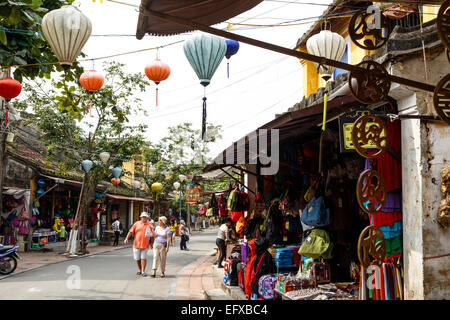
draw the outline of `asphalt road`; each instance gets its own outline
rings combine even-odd
[[[204,231],[195,233],[187,244],[190,251],[180,251],[179,246],[179,236],[175,247],[170,247],[166,265],[166,277],[161,279],[159,269],[156,278],[136,276],[137,266],[132,256],[132,248],[126,248],[48,265],[0,280],[0,299],[16,300],[42,299],[46,300],[81,299],[174,299],[177,276],[190,264],[200,258],[210,254],[215,247],[215,241],[217,234],[217,228],[211,228]],[[151,273],[153,253],[149,250],[147,258],[147,274]]]

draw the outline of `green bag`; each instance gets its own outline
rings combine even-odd
[[[238,202],[238,193],[236,189],[233,189],[230,193],[230,194],[227,201],[227,209],[230,211],[236,211]]]
[[[333,243],[331,243],[328,233],[324,230],[318,229],[313,229],[309,235],[306,238],[299,249],[298,253],[303,256],[304,256],[316,259],[321,257],[325,259],[331,259],[332,255]]]

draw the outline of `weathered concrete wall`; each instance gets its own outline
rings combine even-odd
[[[436,221],[440,201],[441,169],[450,166],[450,127],[442,122],[437,122],[414,120],[402,120],[402,163],[403,185],[403,235],[405,274],[405,299],[450,299],[450,257],[437,257],[450,253],[450,229],[444,229]],[[410,96],[405,96],[405,88],[396,91],[403,94],[398,100],[400,112],[406,114],[426,114],[434,111],[432,104],[432,94],[425,92],[409,89]],[[400,63],[393,65],[391,72],[396,75],[421,81],[425,81],[424,65],[422,56],[415,56],[404,60]],[[427,55],[427,62],[429,82],[435,84],[450,71],[450,66],[441,49]]]

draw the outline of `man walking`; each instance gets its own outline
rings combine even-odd
[[[125,245],[127,243],[130,236],[134,233],[134,238],[133,249],[134,259],[137,261],[138,269],[137,275],[140,275],[146,278],[147,274],[145,272],[147,261],[146,257],[150,244],[150,240],[153,240],[154,233],[153,228],[148,219],[148,215],[146,212],[142,212],[140,216],[140,221],[136,222],[130,229],[124,241]]]
[[[112,230],[114,233],[115,237],[114,241],[113,246],[118,246],[119,242],[120,230],[120,224],[119,217],[117,217],[115,221],[112,224]]]

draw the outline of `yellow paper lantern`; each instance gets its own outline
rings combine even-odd
[[[152,191],[157,192],[161,191],[163,189],[163,185],[161,183],[157,182],[155,184],[154,182],[151,186]]]

